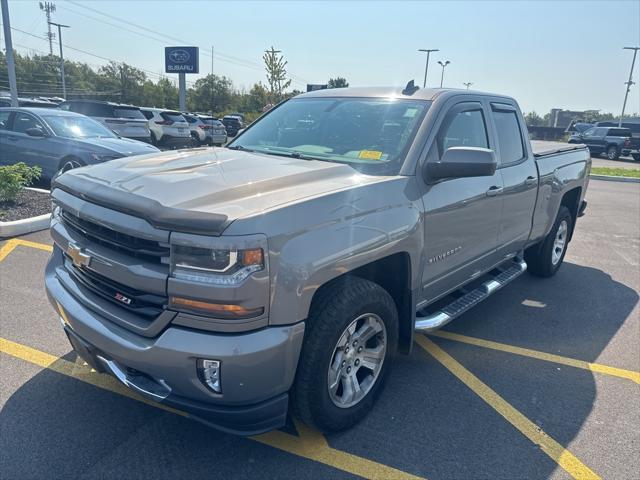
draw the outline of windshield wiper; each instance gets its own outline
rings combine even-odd
[[[241,145],[235,145],[237,146],[233,146],[227,147],[228,149],[241,151],[254,152],[254,150],[250,149],[247,148]]]

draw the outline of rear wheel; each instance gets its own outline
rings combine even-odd
[[[606,155],[609,160],[616,160],[618,159],[620,154],[619,151],[618,147],[614,145],[612,145],[608,147],[606,151]]]
[[[335,431],[349,428],[367,415],[382,388],[397,348],[398,328],[398,316],[394,301],[384,289],[373,282],[355,277],[346,277],[325,290],[314,302],[307,323],[304,342],[292,395],[293,409],[302,421],[322,431]]]
[[[530,247],[525,253],[525,257],[528,267],[528,271],[534,275],[542,277],[551,277],[556,273],[562,264],[567,248],[573,227],[573,218],[569,210],[566,206],[561,206],[558,213],[556,220],[550,232],[540,244]]]
[[[636,161],[640,161],[640,153],[632,153],[631,155],[634,160]]]

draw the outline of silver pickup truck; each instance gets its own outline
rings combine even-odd
[[[583,214],[591,156],[583,145],[530,143],[519,105],[509,97],[469,91],[418,89],[409,85],[405,88],[346,88],[305,93],[279,105],[250,126],[226,148],[173,151],[127,158],[69,171],[55,180],[52,192],[54,204],[51,232],[55,244],[45,277],[47,292],[75,351],[96,370],[109,373],[145,397],[179,409],[224,431],[250,435],[283,426],[290,405],[299,419],[325,432],[348,428],[364,417],[373,405],[397,353],[410,353],[414,334],[438,329],[528,270],[541,277],[550,277],[561,267],[577,218]]]

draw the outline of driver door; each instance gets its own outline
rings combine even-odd
[[[424,234],[425,242],[423,259],[422,302],[435,300],[479,275],[497,262],[498,233],[502,214],[502,197],[503,182],[500,170],[490,176],[445,179],[432,184],[426,184],[423,196],[424,212]],[[483,103],[466,101],[452,105],[439,128],[436,140],[430,148],[426,162],[438,162],[449,147],[461,146],[489,148],[495,150],[488,114]]]

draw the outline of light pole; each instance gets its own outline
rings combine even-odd
[[[621,115],[619,120],[618,127],[621,127],[628,97],[631,87],[634,83],[632,80],[634,65],[635,67],[635,62],[638,50],[640,50],[640,47],[622,47],[625,49],[634,50],[634,53],[632,61],[631,68],[628,81],[624,83],[627,85]]]
[[[433,52],[437,52],[440,50],[438,49],[420,49],[417,51],[422,52],[426,52],[427,56],[425,66],[425,71],[423,84],[423,88],[426,88],[426,84],[428,68],[429,64],[430,53]]]
[[[64,62],[62,44],[62,39],[61,28],[70,28],[69,26],[49,21],[47,24],[57,26],[58,30],[59,47],[60,59],[60,64],[62,84],[63,97],[66,101],[66,87],[64,67]]]
[[[451,63],[451,62],[447,60],[443,63],[442,61],[438,61],[438,64],[441,65],[442,69],[441,77],[440,88],[444,87],[443,86],[443,80],[445,67]]]
[[[17,86],[15,70],[14,52],[13,50],[9,15],[8,0],[0,0],[5,41],[5,48],[7,63],[7,68],[9,81],[11,100],[11,107],[18,107],[18,101]]]
[[[473,84],[473,82],[464,82],[463,85],[465,85],[467,90],[469,90],[470,86],[474,85]]]

